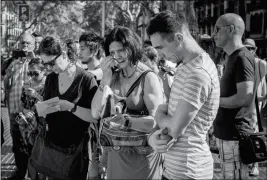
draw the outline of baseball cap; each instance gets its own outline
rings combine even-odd
[[[245,47],[251,47],[256,48],[255,41],[252,39],[248,38],[246,39],[245,39],[244,43],[243,43]]]

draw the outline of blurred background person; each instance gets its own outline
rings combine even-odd
[[[14,154],[17,170],[14,175],[13,174],[11,178],[19,179],[23,179],[26,174],[27,168],[28,158],[23,151],[21,153],[20,146],[21,135],[20,133],[18,124],[15,120],[19,112],[23,111],[23,105],[21,101],[22,91],[25,82],[29,81],[29,76],[27,75],[28,71],[28,66],[30,61],[34,56],[33,50],[34,50],[35,39],[30,33],[26,33],[21,36],[20,43],[20,49],[13,51],[12,60],[10,64],[7,68],[2,69],[5,76],[4,79],[5,94],[6,96],[8,110],[9,114],[11,135],[13,143],[13,147],[12,149]]]
[[[35,46],[34,53],[37,54],[38,54],[38,52],[39,46],[41,42],[43,39],[42,35],[38,34],[40,33],[35,32],[31,34],[34,36],[35,40]]]
[[[266,104],[265,100],[267,100],[267,91],[266,78],[265,78],[267,70],[267,66],[266,61],[263,60],[259,58],[258,57],[256,54],[257,48],[254,40],[249,38],[246,38],[243,44],[255,57],[255,65],[258,66],[259,70],[259,73],[257,77],[261,79],[260,80],[257,91],[258,101],[259,99],[259,104],[258,104],[260,112],[262,112],[263,109]],[[258,163],[254,163],[249,166],[249,169],[250,167],[249,174],[251,176],[258,176],[259,174]],[[254,132],[259,132],[258,125],[258,121],[255,121],[255,123],[253,125]],[[261,121],[266,130],[266,120],[265,122],[263,119]],[[253,116],[254,114],[254,118],[257,119],[257,116],[256,111],[255,109]]]
[[[174,69],[164,64],[160,64],[159,66],[159,59],[158,54],[156,49],[151,46],[147,46],[143,51],[144,53],[142,58],[142,62],[145,64],[155,72],[159,77],[160,83],[161,81],[162,90],[164,94],[164,102],[167,102],[169,98],[170,91],[172,82],[173,82]]]
[[[83,64],[87,65],[87,71],[95,75],[96,79],[99,85],[103,75],[103,73],[100,67],[100,64],[104,56],[103,47],[102,48],[103,42],[103,38],[102,38],[92,31],[91,31],[81,35],[79,39],[80,47],[80,57]]]
[[[74,41],[73,39],[68,39],[66,40],[67,54],[69,59],[75,64],[80,67],[84,69],[87,69],[87,66],[82,64],[81,60],[79,56],[80,52],[80,46],[78,41]]]
[[[45,73],[45,69],[40,58],[34,58],[29,62],[29,66],[27,74],[30,78],[29,81],[24,84],[22,91],[22,95],[21,100],[23,105],[23,109],[16,118],[17,123],[18,123],[21,136],[20,146],[20,150],[25,154],[25,157],[30,157],[32,149],[38,134],[42,131],[43,125],[42,119],[37,117],[35,106],[36,103],[43,100],[43,90],[45,82],[46,77]],[[28,174],[32,174],[32,172]]]

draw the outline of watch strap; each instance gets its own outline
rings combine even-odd
[[[75,103],[74,106],[70,111],[70,112],[74,113],[77,109],[77,105]]]

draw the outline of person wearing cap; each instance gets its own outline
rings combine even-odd
[[[267,100],[267,90],[266,79],[265,77],[267,73],[267,65],[266,61],[261,59],[256,55],[257,47],[254,40],[249,38],[248,38],[244,40],[244,45],[255,57],[256,65],[258,66],[259,70],[260,83],[258,89],[257,93],[258,97],[258,99],[261,103],[260,102],[260,107],[264,107],[266,104],[266,102],[263,102]]]
[[[260,112],[266,104],[265,100],[267,100],[267,92],[266,81],[265,77],[267,68],[266,63],[264,60],[258,58],[256,54],[257,48],[254,40],[249,38],[245,39],[245,40],[243,44],[255,57],[256,67],[257,65],[259,69],[259,73],[257,77],[261,78],[260,79],[259,85],[257,90],[257,94],[259,102],[259,106]],[[258,163],[254,163],[250,165],[250,169],[249,174],[251,176],[259,176]],[[254,132],[258,132],[258,121],[255,121],[255,123],[253,127],[254,128]],[[256,117],[256,111],[255,113],[255,119]]]

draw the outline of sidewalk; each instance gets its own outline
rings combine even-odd
[[[15,167],[14,156],[12,152],[12,141],[10,136],[9,127],[9,122],[6,108],[2,108],[1,111],[2,116],[4,125],[4,134],[5,142],[2,147],[1,150],[1,174],[2,180],[6,179],[6,177],[8,177],[15,171]],[[214,175],[213,179],[222,179],[222,177],[220,167],[219,159],[217,154],[213,154],[214,162]],[[267,163],[265,162],[263,163],[259,163],[260,169],[259,167],[260,172],[260,176],[256,177],[249,177],[249,179],[255,179],[262,180],[267,179]]]

